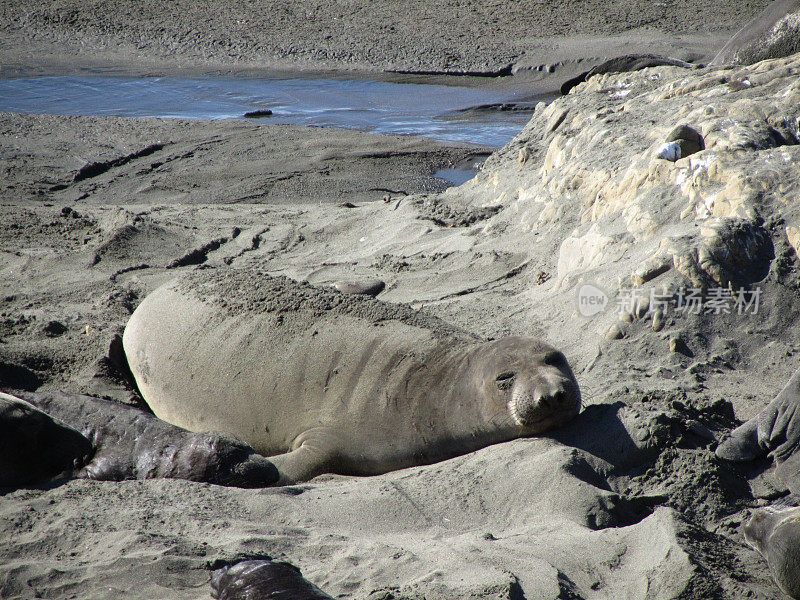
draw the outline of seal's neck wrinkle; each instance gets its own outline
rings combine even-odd
[[[436,430],[430,429],[429,435],[436,435],[450,439],[483,438],[489,429],[494,430],[494,427],[487,427],[487,417],[490,413],[481,383],[482,378],[477,376],[475,362],[480,356],[480,345],[446,344],[435,349],[414,371],[409,378],[405,398],[409,406],[413,407],[412,414],[424,415],[436,424]],[[418,427],[425,428],[425,423],[417,423]],[[446,388],[442,386],[442,382],[450,382]]]

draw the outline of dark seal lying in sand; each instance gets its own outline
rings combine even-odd
[[[62,394],[24,394],[24,399],[0,392],[0,486],[8,487],[41,483],[56,479],[72,477],[115,481],[129,479],[172,478],[240,487],[262,487],[272,485],[277,481],[277,470],[267,459],[256,454],[250,447],[229,435],[212,432],[191,433],[164,422],[136,408],[87,396]]]
[[[562,95],[567,95],[571,89],[595,75],[607,73],[616,73],[637,71],[648,67],[665,66],[676,66],[686,68],[693,68],[692,64],[679,60],[648,54],[633,54],[619,57],[608,60],[577,76],[564,82],[561,86],[560,90]]]
[[[288,563],[268,560],[248,560],[224,567],[214,573],[211,583],[213,599],[221,600],[332,600],[332,597],[326,594],[305,579],[298,568]]]

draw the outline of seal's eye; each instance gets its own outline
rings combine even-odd
[[[496,383],[499,389],[504,390],[510,389],[513,383],[516,373],[512,371],[506,371],[497,375],[496,379]]]
[[[547,353],[543,360],[544,364],[552,366],[559,366],[563,365],[566,361],[565,356],[560,352],[555,351]]]

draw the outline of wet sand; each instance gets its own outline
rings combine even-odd
[[[148,2],[146,12],[133,0],[106,1],[87,11],[81,2],[62,0],[43,4],[27,0],[4,3],[1,13],[0,73],[90,70],[146,74],[175,73],[262,73],[272,70],[407,79],[415,74],[455,76],[439,79],[455,84],[509,86],[513,72],[539,93],[557,89],[563,81],[611,57],[637,52],[661,54],[684,60],[707,61],[725,43],[729,35],[769,3],[765,0],[712,3],[697,0],[665,3],[631,0],[612,4],[574,0],[546,3],[529,0],[511,3],[384,0],[364,4],[290,1],[252,3],[242,0],[200,3],[189,0]]]
[[[421,192],[443,191],[450,183],[433,176],[440,169],[472,164],[492,151],[488,147],[446,144],[408,136],[381,136],[349,130],[275,126],[241,119],[220,121],[168,119],[131,119],[111,117],[66,117],[46,115],[20,115],[0,114],[3,183],[0,187],[0,201],[23,205],[46,202],[67,205],[79,201],[96,205],[148,204],[321,203],[375,200]]]

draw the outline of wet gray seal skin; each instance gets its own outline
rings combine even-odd
[[[783,510],[763,509],[756,510],[749,521],[745,526],[744,531],[746,541],[764,557],[770,569],[771,574],[777,585],[790,597],[800,600],[800,506]]]
[[[334,599],[303,578],[299,569],[289,563],[266,560],[248,560],[224,567],[214,573],[211,580],[212,598],[219,600],[332,600]]]
[[[279,468],[282,484],[304,481],[325,472],[354,475],[374,475],[410,466],[436,462],[493,444],[546,431],[571,420],[580,410],[579,388],[563,354],[543,342],[531,338],[513,337],[487,342],[406,305],[390,304],[362,295],[351,295],[250,270],[218,268],[198,270],[149,294],[130,318],[123,337],[124,348],[140,391],[158,417],[189,430],[224,430],[251,444]]]
[[[68,476],[86,462],[93,452],[91,442],[78,431],[44,413],[28,402],[8,394],[0,393],[0,487],[11,487],[39,483]]]
[[[800,401],[800,371],[797,371],[780,393],[757,415],[733,431],[730,437],[721,443],[715,452],[718,457],[730,461],[745,462],[771,455],[777,465],[775,472],[776,479],[794,494],[800,494]],[[744,530],[746,541],[763,555],[767,562],[774,580],[783,591],[793,598],[800,599],[800,508],[778,509],[769,507],[755,511]]]
[[[278,478],[277,469],[265,458],[255,453],[253,449],[230,435],[212,432],[193,433],[180,429],[136,408],[87,396],[58,393],[44,394],[27,394],[22,399],[0,393],[0,401],[17,409],[0,414],[0,428],[18,428],[28,438],[33,438],[33,423],[45,423],[45,434],[37,435],[35,444],[29,442],[27,455],[8,453],[2,460],[14,463],[24,470],[27,463],[52,461],[52,456],[64,457],[61,462],[72,461],[59,472],[39,468],[31,472],[36,475],[24,482],[9,477],[7,485],[48,481],[57,476],[116,481],[130,479],[172,478],[239,487],[264,487],[274,485]],[[16,417],[21,408],[26,416],[24,420]]]
[[[684,61],[648,54],[633,54],[614,58],[606,61],[579,75],[563,83],[560,89],[561,95],[567,95],[571,89],[584,82],[594,75],[606,73],[616,73],[637,71],[648,67],[665,66],[676,66],[686,68],[692,68],[695,66]]]
[[[800,371],[797,371],[792,377],[780,393],[757,415],[732,431],[730,436],[719,445],[716,451],[718,457],[729,461],[744,462],[771,455],[777,463],[782,463],[794,455],[800,443]]]
[[[749,65],[762,60],[780,58],[800,52],[800,0],[776,0],[763,11],[743,27],[731,38],[710,63],[711,66],[732,65]]]

